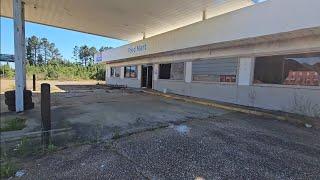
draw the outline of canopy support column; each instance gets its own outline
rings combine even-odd
[[[14,45],[15,73],[15,85],[16,87],[15,96],[16,112],[19,112],[24,111],[24,90],[26,86],[26,81],[25,60],[25,29],[24,8],[24,2],[21,1],[23,0],[13,0],[13,7],[14,29]]]

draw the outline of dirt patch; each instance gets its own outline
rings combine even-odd
[[[63,92],[64,90],[63,88],[59,88],[58,84],[59,85],[64,86],[77,86],[77,88],[81,88],[82,86],[80,85],[88,85],[105,84],[105,82],[103,81],[88,80],[70,81],[49,80],[48,80],[38,80],[40,81],[36,81],[36,91],[39,91],[40,93],[41,84],[44,83],[49,83],[51,86],[51,91],[54,92]],[[0,79],[0,93],[4,93],[6,91],[15,89],[15,82],[14,80],[6,79]],[[33,88],[33,81],[31,80],[27,80],[26,83],[27,89],[32,90]]]

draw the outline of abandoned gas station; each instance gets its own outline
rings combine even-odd
[[[196,1],[190,0],[165,2],[161,1],[109,1],[97,0],[93,1],[79,0],[75,5],[73,1],[63,1],[3,0],[1,4],[1,16],[13,18],[14,22],[16,85],[16,112],[24,111],[23,92],[25,88],[24,23],[26,21],[124,40],[131,42],[127,45],[96,54],[95,62],[106,64],[106,84],[124,85],[136,88],[150,88],[158,91],[208,99],[225,102],[274,110],[291,111],[293,105],[305,102],[312,105],[320,105],[320,15],[318,11],[320,4],[319,0],[311,0],[307,2],[298,0],[270,0],[260,3],[250,0],[234,0],[218,1],[206,0]]]
[[[320,165],[319,119],[320,97],[319,75],[320,71],[320,0],[267,0],[257,4],[257,0],[88,0],[1,0],[1,16],[14,18],[14,36],[15,52],[14,57],[1,54],[0,59],[14,60],[16,73],[15,110],[19,112],[29,109],[24,99],[26,93],[24,31],[24,21],[125,40],[130,44],[95,54],[95,61],[106,67],[106,85],[96,81],[91,84],[68,81],[52,81],[48,83],[40,79],[41,91],[28,91],[35,103],[34,109],[21,113],[2,111],[5,102],[1,93],[1,169],[5,169],[8,178],[39,179],[244,179],[319,179]],[[3,123],[23,121],[21,127],[3,131]],[[43,84],[58,88],[58,91],[43,90]],[[299,116],[296,111],[316,117]],[[279,110],[293,113],[274,112],[268,110]],[[125,86],[133,88],[116,89]]]
[[[291,112],[296,106],[303,106],[308,103],[312,106],[319,106],[320,102],[320,15],[316,7],[320,7],[320,1],[312,0],[307,2],[298,0],[270,0],[263,3],[252,5],[207,19],[204,14],[203,20],[174,30],[150,37],[143,37],[143,39],[121,47],[105,51],[96,55],[96,62],[106,63],[106,84],[126,85],[137,88],[151,88],[158,91],[167,92],[188,96],[208,99],[217,101],[256,107],[265,109]]]

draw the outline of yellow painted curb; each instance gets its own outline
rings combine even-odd
[[[142,91],[149,94],[156,95],[177,100],[181,100],[187,102],[203,105],[209,106],[211,107],[223,109],[233,111],[260,116],[268,117],[277,119],[283,121],[292,120],[303,124],[303,121],[299,119],[296,119],[291,117],[278,115],[273,115],[275,114],[259,111],[255,110],[251,110],[243,108],[229,106],[216,103],[212,102],[207,102],[199,100],[192,99],[185,97],[180,97],[173,95],[156,92],[148,91]]]

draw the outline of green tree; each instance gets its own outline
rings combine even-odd
[[[79,47],[77,46],[76,45],[73,49],[73,57],[72,57],[75,62],[78,62],[79,60]]]
[[[48,47],[49,51],[50,60],[59,59],[61,59],[62,58],[58,48],[55,47],[55,43],[50,43]]]
[[[42,56],[45,64],[46,64],[48,63],[49,55],[50,44],[48,40],[46,39],[48,38],[41,38],[40,46],[42,51]]]
[[[86,45],[82,45],[84,46],[80,46],[78,54],[79,55],[79,59],[85,67],[86,66],[91,65],[93,64],[94,56],[98,51],[97,51],[95,47],[89,47]]]
[[[90,54],[90,48],[86,45],[82,46],[79,48],[79,58],[84,66],[87,66],[88,60],[89,60],[91,55]]]
[[[13,69],[7,64],[3,65],[0,65],[0,76],[6,78],[10,78],[10,79],[14,77],[15,73]]]
[[[35,36],[32,36],[26,39],[26,57],[29,62],[26,66],[27,72],[27,76],[30,78],[33,74],[37,74],[37,79],[59,79],[63,80],[86,79],[92,79],[103,80],[105,76],[105,70],[103,65],[93,64],[94,56],[98,51],[95,47],[90,47],[86,45],[80,46],[81,47],[75,46],[73,49],[73,56],[74,62],[62,59],[61,55],[58,48],[56,48],[54,43],[50,42],[47,38],[39,38]],[[109,47],[102,47],[98,50],[102,52],[102,51],[106,50],[111,48]],[[7,69],[4,74],[10,74]]]
[[[39,65],[43,65],[44,63],[44,62],[42,54],[38,54],[37,61],[38,66]]]
[[[32,36],[29,38],[27,38],[27,43],[26,50],[27,58],[30,64],[35,65],[37,64],[37,60],[40,44],[39,40],[36,36]]]
[[[47,38],[41,38],[41,39],[35,36],[32,36],[26,39],[26,57],[30,65],[45,64],[54,59],[62,59],[62,57],[58,49],[59,48],[56,48],[54,43],[50,43]]]
[[[32,48],[30,44],[30,38],[26,38],[26,59],[27,61],[30,65],[34,65],[34,57],[32,53]]]
[[[89,50],[90,55],[89,58],[89,63],[92,65],[94,62],[94,55],[98,52],[95,47],[91,47]]]

